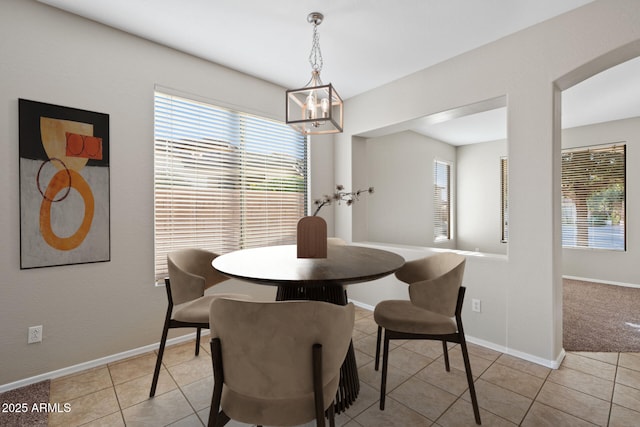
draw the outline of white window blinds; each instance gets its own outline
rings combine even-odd
[[[625,233],[626,217],[625,213],[626,195],[625,189],[626,185],[626,144],[615,144],[611,145],[562,150],[562,242],[564,247],[609,249],[614,250],[626,250]]]
[[[433,226],[434,234],[434,241],[446,240],[450,238],[450,164],[446,162],[434,160],[434,191],[433,195],[434,217],[434,222]]]
[[[155,92],[155,268],[156,280],[161,280],[167,275],[166,254],[179,248],[196,247],[222,253],[238,249],[270,245],[295,243],[297,221],[306,214],[307,174],[307,146],[305,137],[282,123],[178,97]]]
[[[502,157],[500,160],[500,175],[501,197],[501,206],[500,210],[501,216],[501,242],[505,243],[508,242],[509,230],[509,218],[508,195],[508,161],[506,157]]]

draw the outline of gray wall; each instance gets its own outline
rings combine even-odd
[[[375,193],[367,198],[368,236],[364,240],[408,245],[456,248],[455,233],[450,241],[434,243],[433,230],[433,166],[434,160],[451,162],[451,197],[453,201],[459,199],[456,195],[456,148],[450,145],[409,131],[366,140],[365,155],[368,184],[375,187]],[[452,214],[456,211],[453,203]],[[452,230],[456,230],[454,220]]]

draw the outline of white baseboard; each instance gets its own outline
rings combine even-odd
[[[8,391],[47,380],[53,379],[87,370],[96,367],[111,363],[153,351],[159,349],[159,343],[149,345],[86,362],[64,368],[13,382],[8,384],[0,385],[0,393]],[[176,338],[168,339],[166,345],[168,346],[184,342],[195,339],[197,333],[193,332]],[[209,330],[202,330],[201,337],[209,334]]]
[[[0,385],[0,393],[40,382],[41,381],[53,379],[87,370],[96,367],[146,353],[155,350],[159,347],[159,343],[149,345],[145,346],[79,364],[24,379],[3,385]],[[554,369],[559,367],[566,354],[564,348],[556,360],[548,360],[526,353],[511,349],[480,339],[470,336],[465,336],[468,342],[535,363],[544,366]],[[185,335],[167,340],[167,346],[173,345],[191,340],[197,335],[193,333]],[[372,312],[376,307],[356,301],[351,301],[356,306]],[[202,330],[202,336],[209,335],[209,330]],[[589,280],[577,278],[574,280]]]
[[[554,369],[558,369],[565,355],[564,348],[561,353],[556,360],[552,360],[544,359],[539,357],[498,345],[494,343],[470,336],[466,335],[466,340],[471,343],[487,348],[525,360],[547,367]],[[352,300],[351,302],[356,306],[364,309],[373,312],[374,308],[373,306]]]
[[[640,284],[636,284],[620,282],[604,280],[572,276],[563,275],[563,278],[566,279],[582,281],[598,283],[618,286],[636,288],[640,288]]]

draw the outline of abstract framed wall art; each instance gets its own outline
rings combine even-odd
[[[105,114],[27,100],[19,99],[19,174],[20,196],[20,269],[110,261],[110,181],[109,158],[109,116]]]

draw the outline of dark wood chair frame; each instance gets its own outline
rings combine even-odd
[[[227,424],[230,420],[229,416],[220,409],[220,405],[224,380],[224,376],[221,341],[216,337],[211,340],[211,350],[214,378],[214,388],[212,396],[209,418],[208,423],[208,427],[222,427]],[[315,405],[317,427],[325,427],[325,411],[331,427],[335,427],[335,415],[334,404],[330,405],[327,411],[324,410],[324,403],[322,377],[322,345],[317,343],[312,346],[312,356],[313,382]],[[256,427],[263,427],[259,425]]]
[[[386,387],[389,347],[389,341],[393,339],[414,340],[438,340],[442,342],[446,372],[450,371],[447,342],[451,342],[458,343],[461,347],[468,385],[473,407],[475,420],[478,425],[481,425],[481,421],[471,368],[468,353],[461,317],[462,307],[466,288],[461,286],[458,292],[458,296],[456,305],[455,316],[457,327],[457,333],[437,335],[425,334],[416,334],[393,331],[385,328],[384,340],[383,359],[380,399],[380,409],[384,410],[386,394]],[[375,370],[378,372],[382,330],[382,327],[378,325],[375,364]]]
[[[159,349],[150,392],[149,396],[154,397],[161,367],[169,329],[176,328],[196,328],[196,340],[195,355],[199,356],[201,332],[202,329],[209,329],[209,323],[182,322],[172,319],[172,312],[174,305],[171,292],[170,279],[165,277],[165,288],[167,293],[168,305]]]

